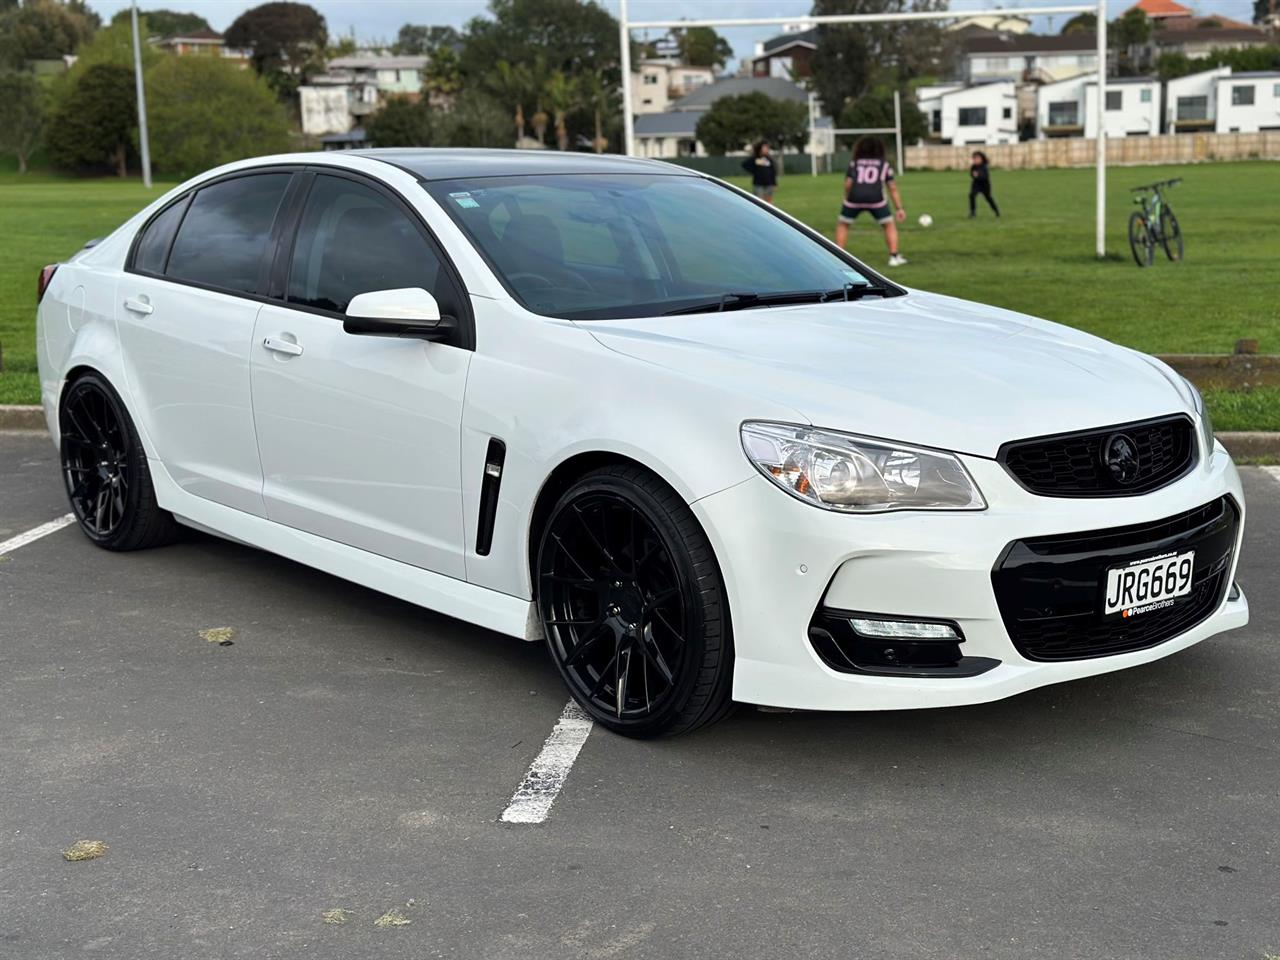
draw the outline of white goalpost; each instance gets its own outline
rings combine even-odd
[[[628,0],[619,0],[620,8],[619,24],[624,122],[624,151],[629,156],[635,155],[630,46],[631,32],[637,29],[675,29],[693,27],[726,27],[781,26],[797,23],[805,25],[872,23],[907,21],[953,20],[988,15],[1006,16],[1011,13],[1042,15],[1093,13],[1097,16],[1097,72],[1096,95],[1097,133],[1096,137],[1095,250],[1098,259],[1105,256],[1106,133],[1105,126],[1107,47],[1106,0],[1087,4],[1018,8],[1003,8],[954,11],[829,15],[814,15],[795,17],[739,17],[679,20],[631,21],[628,17]],[[902,166],[900,125],[898,121],[899,170]]]

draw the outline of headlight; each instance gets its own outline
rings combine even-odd
[[[1201,434],[1203,444],[1204,456],[1206,461],[1212,456],[1215,443],[1215,435],[1210,416],[1203,398],[1196,386],[1189,379],[1183,378],[1192,396],[1195,409],[1200,420]]]
[[[879,512],[897,510],[981,510],[987,507],[982,495],[959,459],[952,454],[797,425],[748,421],[740,429],[745,454],[764,475],[792,495],[822,508],[845,512]]]

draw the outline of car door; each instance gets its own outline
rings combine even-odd
[[[117,288],[117,323],[129,386],[155,453],[174,480],[188,493],[263,516],[262,479],[250,398],[250,347],[260,303],[255,297],[269,270],[275,226],[293,173],[277,170],[219,180],[183,197],[152,218],[138,235]]]
[[[253,408],[264,476],[263,494],[269,519],[371,552],[460,579],[465,575],[459,458],[462,408],[469,362],[469,305],[458,277],[418,217],[399,197],[375,182],[336,172],[308,173],[309,188],[291,240],[281,244],[272,283],[280,283],[278,303],[264,305],[257,319],[251,360]],[[342,318],[348,302],[359,293],[418,286],[435,295],[443,313],[459,321],[459,339],[451,343],[345,333]]]

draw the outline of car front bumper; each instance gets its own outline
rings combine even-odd
[[[971,512],[901,512],[858,516],[833,513],[798,501],[760,475],[695,502],[694,509],[716,549],[729,598],[735,646],[734,699],[744,702],[787,708],[825,710],[873,710],[936,707],[987,702],[1052,683],[1123,669],[1159,659],[1218,633],[1248,623],[1248,604],[1242,592],[1228,589],[1234,582],[1245,511],[1239,475],[1220,444],[1209,458],[1172,485],[1142,496],[1088,499],[1053,498],[1028,494],[992,459],[961,457],[988,501],[988,510]],[[1011,638],[998,604],[992,575],[1012,543],[1033,538],[1132,527],[1179,515],[1228,496],[1240,513],[1220,601],[1199,623],[1152,646],[1120,653],[1047,662],[1022,656]],[[842,672],[825,664],[809,639],[810,622],[821,607],[910,619],[952,621],[963,631],[962,655],[999,661],[977,675],[892,676]]]

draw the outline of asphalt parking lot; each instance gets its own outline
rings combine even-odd
[[[1253,624],[1148,667],[1050,688],[984,707],[886,714],[780,714],[745,711],[694,737],[633,743],[596,728],[586,741],[545,823],[507,824],[498,820],[564,707],[566,697],[542,650],[413,607],[269,555],[198,534],[167,549],[115,556],[93,548],[72,525],[0,557],[0,956],[26,960],[85,955],[126,958],[295,958],[842,957],[1253,958],[1280,953],[1280,535],[1280,481],[1255,467],[1245,471],[1250,523],[1240,579],[1252,602]],[[0,542],[66,513],[52,447],[42,434],[0,434]],[[81,838],[106,842],[104,857],[67,863],[62,850]],[[225,647],[200,635],[219,626],[236,631]]]

